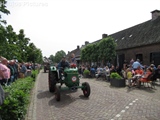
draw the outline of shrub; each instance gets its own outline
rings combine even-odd
[[[33,70],[31,74],[32,79],[33,78],[36,78],[36,75],[40,72],[37,70],[33,71],[35,70]]]
[[[84,70],[83,74],[85,75],[89,75],[90,71],[88,70]]]
[[[25,77],[27,78],[22,78],[17,80],[9,86],[4,87],[4,91],[9,94],[4,101],[4,102],[0,108],[0,112],[2,119],[7,120],[20,120],[24,119],[25,116],[28,108],[27,109],[29,102],[30,98],[30,94],[32,87],[33,89],[34,81],[35,79],[31,77]],[[34,74],[36,78],[36,75],[39,73],[35,71],[36,72]]]
[[[112,74],[111,72],[110,78],[115,79],[122,79],[122,78],[117,72],[113,72]]]

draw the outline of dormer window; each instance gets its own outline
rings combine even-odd
[[[132,33],[131,35],[128,37],[132,37]]]

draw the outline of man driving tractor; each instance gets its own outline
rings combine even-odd
[[[68,62],[69,61],[67,61],[65,56],[63,56],[61,61],[60,61],[58,65],[58,69],[64,68],[63,69],[66,67],[68,67],[69,69],[70,66]]]
[[[62,74],[64,69],[66,68],[64,67],[68,67],[69,69],[70,66],[68,62],[69,61],[67,61],[65,56],[63,56],[61,61],[59,62],[58,67],[60,75],[60,79],[62,77],[61,73]]]

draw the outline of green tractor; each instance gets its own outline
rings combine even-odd
[[[45,74],[48,70],[49,72],[51,61],[49,58],[45,57],[43,59],[44,72]]]
[[[90,93],[91,92],[89,83],[87,82],[82,83],[82,85],[80,85],[79,74],[78,76],[78,71],[77,67],[71,68],[66,68],[59,70],[54,66],[50,66],[50,68],[48,76],[49,90],[50,92],[54,92],[55,93],[55,97],[57,101],[60,101],[61,97],[61,93],[60,95],[61,90],[78,90],[76,89],[81,88],[81,90],[82,90],[85,97],[89,97]],[[62,87],[63,84],[65,84],[65,87]],[[60,83],[59,84],[59,85],[56,84]]]

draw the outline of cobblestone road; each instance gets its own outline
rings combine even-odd
[[[110,87],[109,83],[101,80],[91,79],[81,79],[81,83],[86,81],[90,84],[91,88],[91,96],[87,99],[83,97],[82,89],[78,89],[76,92],[66,91],[61,91],[61,101],[57,102],[54,97],[54,94],[49,92],[48,87],[48,73],[44,73],[41,71],[37,79],[32,95],[31,103],[28,111],[28,115],[26,116],[26,120],[160,120],[160,86],[156,86],[156,89],[151,89],[145,88],[139,89],[135,88],[129,89],[127,87],[123,88],[116,88]]]

